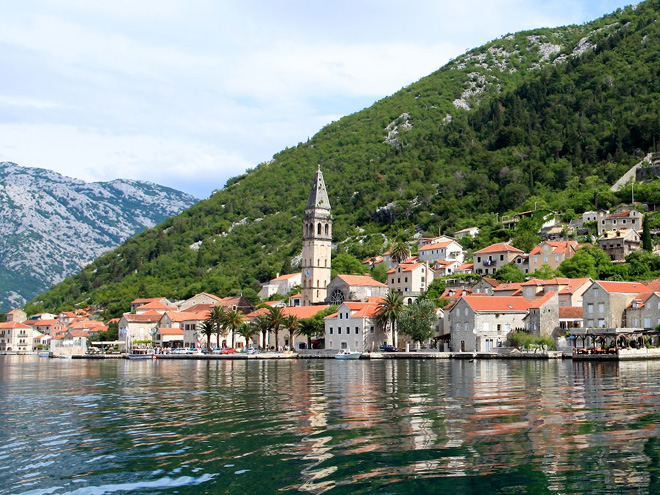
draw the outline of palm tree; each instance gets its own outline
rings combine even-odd
[[[274,331],[275,337],[275,347],[277,350],[278,342],[278,334],[279,330],[284,324],[285,316],[280,307],[269,307],[268,309],[269,313],[266,315],[268,319],[269,323],[270,330]]]
[[[246,322],[244,322],[238,327],[237,331],[240,336],[244,338],[246,343],[246,347],[248,347],[248,343],[252,336],[256,333],[257,329],[251,325]]]
[[[294,343],[294,334],[296,334],[299,327],[300,322],[298,318],[294,315],[287,315],[284,319],[284,325],[289,332],[289,345],[292,350],[295,348]]]
[[[397,241],[393,246],[390,251],[390,255],[392,260],[399,264],[409,258],[411,253],[409,245],[405,242],[401,241]]]
[[[209,318],[201,322],[200,328],[202,335],[206,335],[206,346],[210,348],[211,337],[215,330],[215,323]]]
[[[312,337],[320,333],[318,326],[311,318],[299,320],[299,324],[295,334],[300,335],[307,336],[307,348],[310,349],[312,348],[311,341]]]
[[[232,332],[232,348],[236,347],[235,346],[235,331],[242,325],[243,321],[244,314],[239,310],[232,310],[225,313],[224,322],[224,326]]]
[[[262,340],[263,350],[268,350],[267,334],[270,329],[270,323],[267,315],[259,315],[253,320],[252,324],[256,332],[262,332]]]
[[[210,312],[209,319],[214,323],[216,331],[217,341],[217,349],[221,348],[220,342],[221,330],[223,331],[221,335],[226,336],[225,325],[225,318],[226,312],[223,306],[214,306]]]
[[[390,291],[383,302],[379,303],[379,307],[377,311],[376,318],[377,323],[380,327],[385,329],[390,328],[392,332],[392,345],[396,346],[397,344],[396,325],[399,317],[404,308],[403,298],[399,293]]]

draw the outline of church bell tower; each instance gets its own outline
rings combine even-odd
[[[330,205],[322,173],[319,165],[317,169],[311,191],[305,209],[303,217],[303,242],[301,266],[302,270],[302,307],[325,302],[327,295],[327,287],[330,281],[331,273],[331,256],[332,222],[330,211]]]

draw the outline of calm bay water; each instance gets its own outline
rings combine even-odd
[[[0,494],[218,493],[241,494],[296,493],[660,493],[660,362],[620,363],[585,363],[533,361],[316,361],[109,361],[51,360],[34,357],[0,356]]]

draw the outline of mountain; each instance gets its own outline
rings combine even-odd
[[[389,238],[407,238],[420,233],[447,233],[476,224],[483,233],[472,248],[498,237],[506,240],[510,233],[501,229],[501,215],[522,209],[549,208],[569,215],[596,207],[609,207],[630,196],[630,186],[614,193],[608,187],[646,153],[657,149],[656,137],[660,137],[660,1],[652,0],[622,9],[585,25],[513,33],[464,54],[432,74],[365,109],[327,125],[311,139],[276,154],[272,160],[228,181],[224,188],[174,218],[127,241],[120,249],[100,257],[82,272],[35,299],[28,310],[65,308],[88,303],[102,304],[108,317],[126,311],[131,298],[163,296],[177,300],[205,290],[222,296],[240,293],[254,298],[260,283],[295,266],[301,250],[301,216],[317,163],[322,166],[334,218],[333,237],[338,249],[360,258],[380,252]],[[659,187],[655,182],[634,188],[637,201],[660,200]]]
[[[167,217],[177,214],[198,201],[190,195],[151,183],[128,180],[116,180],[104,183],[89,183],[63,176],[53,171],[23,167],[7,162],[0,162],[0,311],[21,306],[29,299],[80,270],[101,254],[119,245],[128,238],[163,221]]]

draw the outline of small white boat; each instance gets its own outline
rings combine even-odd
[[[355,351],[350,351],[350,349],[342,349],[335,355],[335,359],[339,359],[350,360],[359,359],[361,355],[361,352]]]
[[[46,357],[46,358],[50,357],[50,352],[48,351],[40,351],[37,353],[39,357]]]
[[[138,360],[157,359],[156,355],[153,349],[132,349],[130,353],[126,356],[130,360]]]

